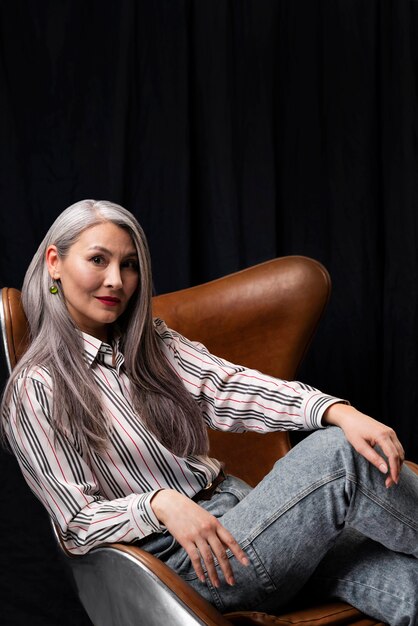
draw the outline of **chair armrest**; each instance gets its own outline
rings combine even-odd
[[[101,626],[125,626],[129,624],[145,624],[149,626],[160,626],[165,623],[174,626],[231,626],[229,621],[164,563],[137,546],[117,543],[95,548],[85,555],[66,559],[75,583],[79,597],[92,622]]]
[[[330,602],[329,604],[325,604],[315,607],[292,611],[279,616],[274,616],[259,612],[245,611],[226,614],[231,623],[237,626],[334,626],[352,625],[361,626],[386,626],[379,621],[373,618],[369,618],[353,607],[343,602]]]
[[[112,544],[112,547],[126,554],[156,574],[173,593],[183,602],[192,609],[197,616],[203,619],[205,624],[217,626],[230,626],[230,623],[209,603],[189,585],[177,574],[170,568],[161,561],[146,551],[137,546],[128,544]]]

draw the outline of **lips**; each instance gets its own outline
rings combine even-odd
[[[120,299],[115,297],[107,296],[100,297],[96,296],[95,298],[98,300],[102,303],[108,306],[115,306],[119,304],[120,304],[121,300]]]

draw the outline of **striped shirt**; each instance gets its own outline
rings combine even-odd
[[[124,358],[117,341],[111,346],[83,333],[84,357],[95,378],[111,421],[110,441],[106,452],[92,455],[92,460],[86,463],[75,436],[68,427],[68,435],[55,437],[51,418],[53,389],[48,371],[43,367],[32,367],[26,378],[22,375],[17,381],[6,426],[8,438],[28,485],[43,504],[59,528],[66,548],[72,554],[82,554],[104,542],[131,542],[163,530],[151,507],[151,498],[159,489],[172,488],[192,498],[219,473],[220,462],[205,456],[179,457],[163,446],[145,427],[133,408],[130,383],[124,369]],[[282,381],[227,362],[212,355],[200,344],[191,342],[168,328],[162,320],[155,320],[155,328],[165,355],[189,391],[199,404],[208,426],[213,429],[238,432],[246,431],[309,430],[321,427],[321,418],[325,410],[338,400],[302,383]],[[23,398],[19,406],[16,400],[19,392]]]

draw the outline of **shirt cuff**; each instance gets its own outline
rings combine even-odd
[[[332,405],[336,403],[349,404],[346,400],[324,394],[320,392],[313,392],[308,395],[302,404],[302,416],[305,430],[313,430],[327,427],[322,422],[322,418],[326,410]]]
[[[146,493],[137,495],[135,504],[132,506],[131,511],[133,518],[134,529],[138,530],[138,537],[141,538],[156,532],[162,532],[165,527],[161,525],[154,512],[151,505],[151,501],[154,495],[161,490],[157,489]]]

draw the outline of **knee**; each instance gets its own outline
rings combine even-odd
[[[313,449],[317,447],[324,458],[330,461],[343,461],[343,465],[356,465],[356,459],[365,460],[356,451],[347,439],[342,429],[336,426],[329,426],[324,429],[316,431],[312,434],[311,444]]]
[[[309,461],[318,467],[341,465],[345,467],[349,459],[352,464],[354,450],[351,445],[347,440],[343,432],[339,427],[334,426],[330,426],[324,429],[316,430],[294,447],[286,456],[296,457],[302,463]]]
[[[313,436],[317,440],[330,455],[339,451],[352,448],[351,444],[348,442],[342,429],[336,426],[327,426],[326,428],[313,432]]]

